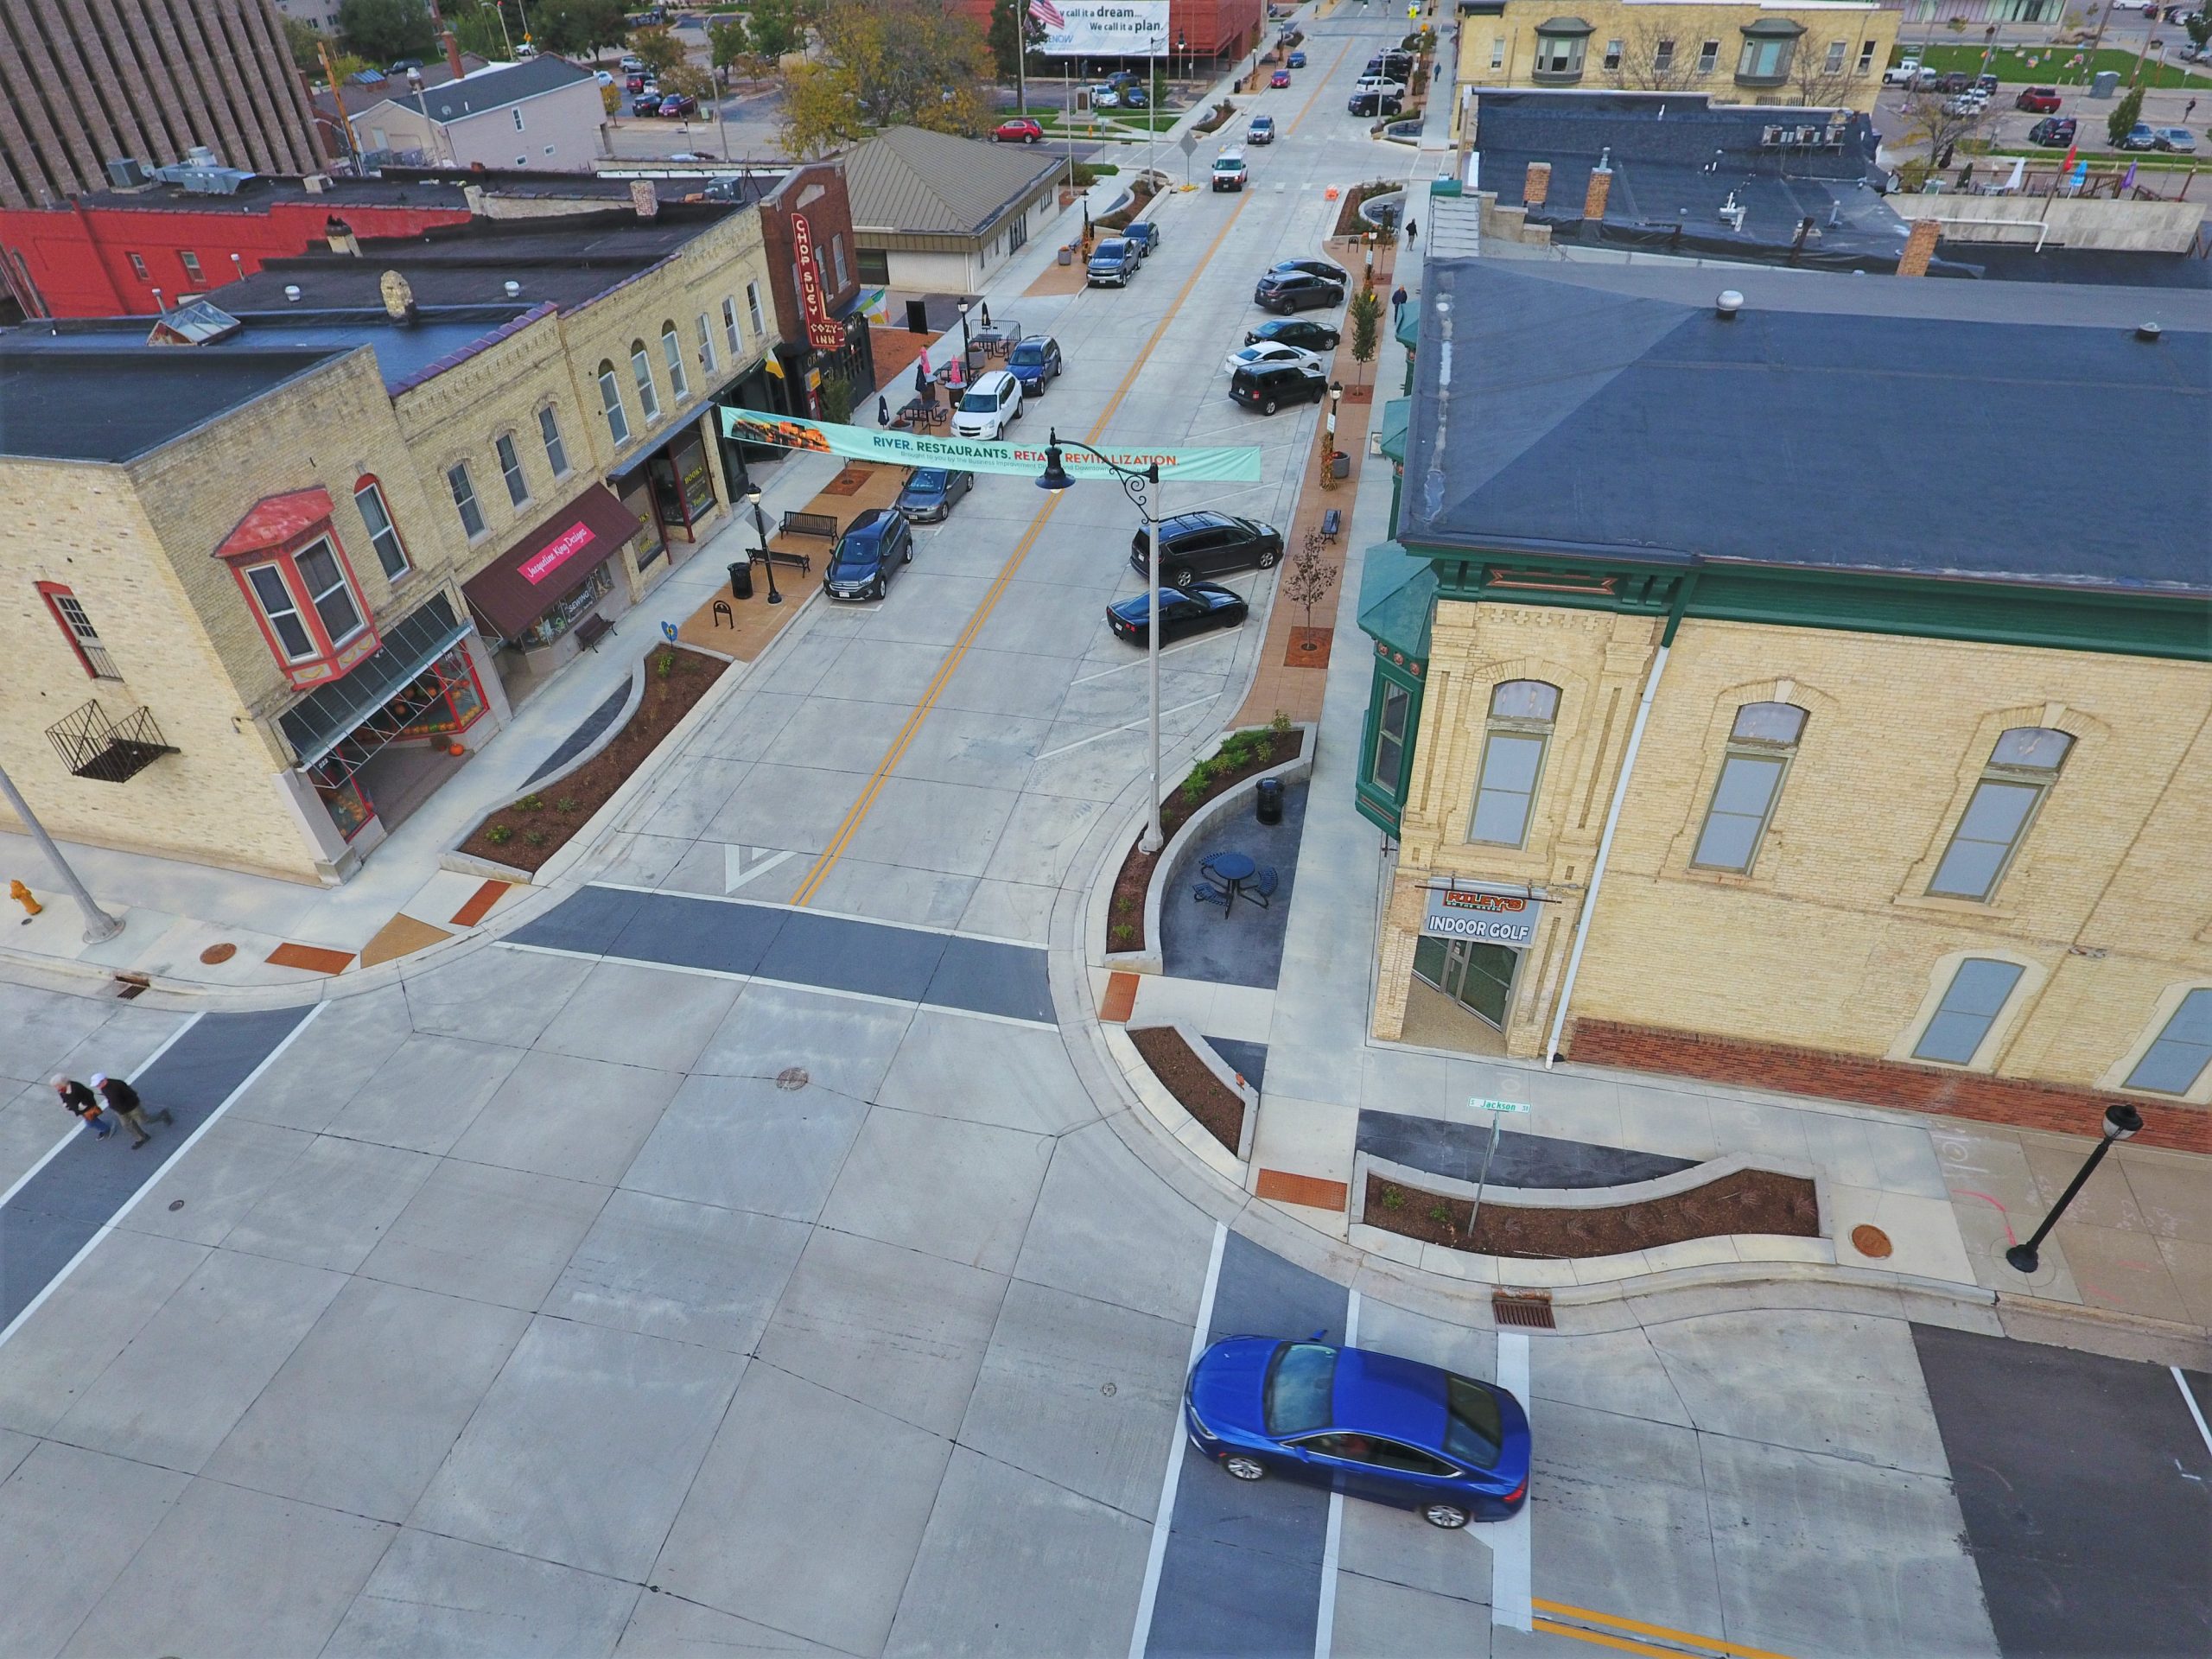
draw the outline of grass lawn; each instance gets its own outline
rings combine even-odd
[[[2120,93],[2124,95],[2137,54],[2111,48],[2098,52],[2090,64],[2085,48],[2062,47],[1999,48],[1992,58],[1988,71],[2004,83],[2087,86],[2095,71],[2113,70],[2120,76]],[[1982,73],[1983,47],[1942,44],[1919,52],[1924,68],[1940,72]],[[2157,87],[2212,86],[2212,74],[2191,72],[2195,67],[2170,62],[2158,67],[2154,54],[2145,63],[2138,84]],[[2169,57],[2188,41],[2177,29],[2169,39]],[[1915,53],[1909,46],[1893,55],[1892,62]]]

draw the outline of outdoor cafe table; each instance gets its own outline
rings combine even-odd
[[[1230,913],[1244,882],[1251,879],[1255,872],[1255,861],[1249,855],[1234,852],[1224,852],[1205,861],[1204,868],[1225,885],[1228,897],[1223,912],[1224,918]]]

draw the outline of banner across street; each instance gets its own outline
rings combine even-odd
[[[902,431],[881,430],[727,407],[721,410],[723,435],[728,439],[834,454],[854,460],[1036,477],[1046,461],[1043,444],[926,437]],[[1258,447],[1128,448],[1099,446],[1101,452],[1122,467],[1140,470],[1157,462],[1163,480],[1256,483],[1262,480],[1262,451]],[[1063,448],[1065,469],[1076,478],[1103,479],[1113,476],[1109,467]]]

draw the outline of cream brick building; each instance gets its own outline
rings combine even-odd
[[[1717,101],[1847,108],[1871,114],[1896,39],[1900,12],[1854,0],[1758,0],[1750,3],[1710,3],[1708,0],[1600,0],[1563,10],[1548,0],[1460,0],[1457,71],[1459,86],[1480,92],[1516,87],[1703,93]]]
[[[2163,1103],[2163,1135],[2211,1147],[2212,978],[2212,569],[2202,473],[2137,495],[2099,486],[2119,408],[2188,421],[2212,388],[2212,309],[2191,295],[2156,341],[2136,337],[2138,293],[1738,270],[1741,314],[1717,314],[1712,271],[1458,263],[1429,265],[1395,543],[1370,554],[1360,607],[1377,657],[1358,791],[1363,811],[1399,841],[1373,1015],[1376,1035],[1477,1052],[1581,1058],[2087,1132],[2103,1095]],[[1885,369],[1943,359],[1942,382]],[[2042,378],[2098,392],[2054,401]]]
[[[337,881],[578,649],[578,640],[639,600],[728,518],[734,493],[713,411],[750,385],[775,337],[757,213],[719,205],[662,208],[647,188],[627,207],[560,223],[474,224],[383,249],[334,229],[328,254],[283,262],[155,325],[142,318],[0,336],[0,577],[10,596],[0,608],[0,759],[54,836],[312,881]]]

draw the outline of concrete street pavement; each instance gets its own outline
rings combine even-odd
[[[1002,476],[983,480],[879,607],[810,607],[571,881],[525,899],[494,940],[304,1008],[211,1013],[19,984],[0,996],[0,1654],[1390,1654],[1566,1652],[1562,1642],[1692,1653],[1994,1655],[2033,1619],[2037,1582],[1984,1573],[1955,1443],[2017,1482],[2035,1444],[1960,1440],[2018,1344],[1951,1354],[1940,1399],[1897,1306],[1803,1285],[1764,1298],[1685,1288],[1627,1300],[1571,1333],[1499,1333],[1477,1294],[1367,1271],[1354,1254],[1182,1161],[1104,1074],[1073,959],[1088,886],[1142,799],[1140,674],[1099,613],[1128,592],[1132,508],[1103,485],[1052,498]],[[1282,520],[1313,433],[1311,410],[1268,422],[1230,405],[1214,367],[1246,325],[1251,273],[1319,244],[1323,188],[1414,165],[1341,117],[1342,92],[1395,21],[1343,13],[1308,29],[1314,70],[1260,101],[1287,129],[1245,196],[1179,195],[1160,209],[1166,246],[1129,290],[1021,298],[1051,251],[1038,247],[988,297],[1062,340],[1071,368],[1015,435],[1262,443],[1262,485],[1168,498]],[[1513,1522],[1445,1534],[1408,1514],[1271,1484],[1248,1490],[1185,1452],[1177,1407],[1193,1351],[1217,1332],[1316,1329],[1501,1381],[1528,1400],[1538,1449],[1529,1507]],[[2191,1416],[2203,1379],[2100,1360],[2080,1374],[2128,1400],[2137,1468],[2175,1471],[2153,1519],[2188,1546],[2212,1462]],[[1187,753],[1243,697],[1261,620],[1166,660],[1170,741]],[[41,1078],[128,1071],[178,1122],[138,1154],[70,1126]],[[2175,1600],[2167,1551],[2145,1547],[2063,1590],[2089,1628],[2109,1602]],[[2125,1505],[2075,1503],[2044,1484],[2037,1520],[2054,1551],[2138,1526]],[[2080,1430],[2063,1389],[2024,1419],[2052,1438]]]

